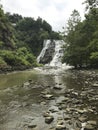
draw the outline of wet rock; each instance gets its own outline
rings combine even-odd
[[[81,104],[83,102],[81,100],[75,99],[71,101],[73,102],[71,103],[76,104]]]
[[[27,80],[31,83],[32,81],[32,79]]]
[[[49,108],[49,111],[52,113],[58,112],[58,108],[59,107],[53,106]]]
[[[83,109],[76,109],[77,112],[81,114],[83,114],[87,112],[87,110],[85,109],[81,110]]]
[[[44,91],[40,93],[44,95],[51,93],[50,92],[50,90],[44,90]]]
[[[64,116],[64,120],[66,121],[71,119],[71,117],[69,116]]]
[[[79,94],[78,93],[73,91],[72,94],[74,96],[78,96]]]
[[[45,117],[45,123],[50,124],[54,119],[55,118],[51,115],[47,116],[49,117]]]
[[[91,86],[95,87],[98,87],[98,83],[95,83]]]
[[[23,85],[23,89],[24,87],[27,91],[29,89],[30,85],[30,83],[29,82],[25,82]]]
[[[68,108],[70,107],[66,108],[66,111],[69,112],[74,112],[75,110],[75,108],[70,108],[72,107]]]
[[[80,121],[74,121],[74,126],[77,128],[82,128],[82,125]]]
[[[95,130],[95,127],[94,126],[90,124],[86,124],[86,127],[85,125],[84,130]]]
[[[66,130],[66,126],[64,122],[63,121],[59,121],[56,126],[56,130]]]
[[[50,112],[44,112],[43,115],[43,117],[49,117],[50,116]]]
[[[84,122],[87,120],[87,117],[81,116],[80,118],[79,116],[79,121]]]
[[[43,105],[46,105],[46,102],[42,102],[39,104]]]
[[[50,112],[45,112],[44,114],[43,112],[43,117],[45,117],[45,123],[50,124],[54,119],[54,118],[51,114],[50,116]]]
[[[42,95],[42,97],[48,100],[51,99],[53,99],[53,95],[49,94],[45,94],[47,95]]]
[[[92,120],[88,121],[87,122],[87,123],[93,125],[97,125],[97,122]]]
[[[25,86],[29,86],[31,84],[29,82],[25,82],[24,85]]]
[[[69,99],[70,98],[66,97],[61,101],[64,102],[65,102],[69,100]]]
[[[59,90],[63,89],[62,88],[61,86],[55,86],[52,88]]]
[[[33,128],[37,127],[37,125],[32,123],[30,123],[29,125],[28,123],[28,128]]]

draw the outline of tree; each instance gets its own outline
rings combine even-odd
[[[77,10],[73,10],[73,11],[69,19],[67,24],[66,31],[67,34],[75,30],[75,26],[79,23],[80,23],[81,19],[79,12]]]
[[[0,40],[3,44],[4,46],[1,47],[4,48],[6,47],[7,49],[9,47],[11,49],[15,48],[14,47],[15,42],[14,41],[13,28],[7,18],[5,14],[4,13],[3,8],[2,10],[2,5],[0,8]]]
[[[22,16],[18,14],[15,14],[11,15],[10,12],[7,12],[6,15],[8,19],[11,23],[15,24],[21,20],[22,20]]]
[[[80,31],[81,26],[82,28],[81,19],[78,11],[74,10],[71,15],[71,16],[68,21],[67,28],[66,42],[67,44],[65,47],[65,51],[63,59],[63,62],[65,62],[76,67],[80,66],[81,68],[82,64],[82,58],[83,60],[82,56],[82,53],[84,53],[84,47],[82,48],[80,48],[79,42],[81,38],[82,37],[83,37]],[[81,54],[80,52],[81,50]]]
[[[97,8],[98,4],[98,0],[87,0],[83,3],[86,4],[86,10],[89,10],[93,8]]]
[[[78,16],[72,14],[73,17],[70,18],[68,23],[66,39],[67,44],[65,48],[65,52],[64,54],[63,61],[67,63],[76,67],[94,67],[98,66],[98,23],[98,10],[97,6],[98,2],[97,0],[87,0],[86,3],[87,3],[89,8],[85,15],[85,20],[84,20],[81,22],[78,21],[75,16]],[[76,19],[76,22],[74,22],[75,20],[73,19]]]

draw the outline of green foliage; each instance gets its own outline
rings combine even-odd
[[[94,1],[89,1],[87,0],[87,2],[93,2],[93,3],[88,3],[90,4],[89,7],[92,4],[93,4],[91,9],[91,7],[90,8],[87,14],[85,14],[85,20],[81,22],[79,19],[79,17],[78,13],[74,12],[72,12],[76,14],[72,14],[71,17],[68,22],[67,31],[66,37],[65,37],[67,44],[64,48],[65,48],[65,54],[64,52],[63,62],[65,62],[75,67],[75,68],[80,67],[98,67],[98,8],[93,7],[94,4],[96,4],[96,2]]]
[[[6,15],[9,21],[14,24],[18,22],[22,19],[22,16],[18,14],[14,14],[12,15],[8,12],[7,11]]]
[[[96,8],[98,5],[98,0],[87,0],[83,3],[86,4],[86,10],[93,9],[91,8]]]
[[[91,65],[94,67],[98,67],[98,51],[96,52],[92,52],[90,58]]]
[[[0,57],[0,68],[6,67],[7,65],[7,63],[2,59],[4,58]]]
[[[35,66],[36,64],[36,58],[30,53],[29,52],[24,46],[23,48],[19,48],[19,49],[15,51],[5,50],[0,51],[0,55],[7,64],[11,66],[19,66],[23,65],[28,66]]]
[[[5,48],[9,47],[10,48],[14,48],[14,37],[12,33],[13,32],[12,27],[8,20],[7,19],[7,18],[4,13],[1,7],[0,8],[0,41],[3,42],[4,45],[1,47]]]

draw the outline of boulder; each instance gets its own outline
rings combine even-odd
[[[90,124],[86,124],[86,127],[85,125],[84,130],[95,130],[95,127],[94,126]]]
[[[54,119],[55,118],[51,115],[47,117],[45,117],[45,123],[50,124]]]
[[[92,86],[96,88],[97,86],[98,88],[98,83],[94,83]]]
[[[53,99],[53,95],[49,94],[45,94],[47,95],[42,95],[42,97],[49,100],[49,99]]]
[[[37,125],[32,123],[30,123],[29,125],[28,123],[28,128],[33,128],[37,127]]]
[[[56,129],[57,130],[66,130],[66,128],[65,124],[57,124]]]

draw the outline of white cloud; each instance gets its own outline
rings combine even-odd
[[[3,5],[5,12],[17,13],[22,15],[24,16],[28,16],[32,17],[36,19],[39,16],[44,19],[51,25],[52,25],[53,29],[56,30],[61,30],[62,27],[65,26],[66,21],[70,16],[70,15],[74,9],[77,9],[83,17],[83,12],[84,8],[82,4],[83,1],[84,3],[84,0],[1,0],[1,2]]]

